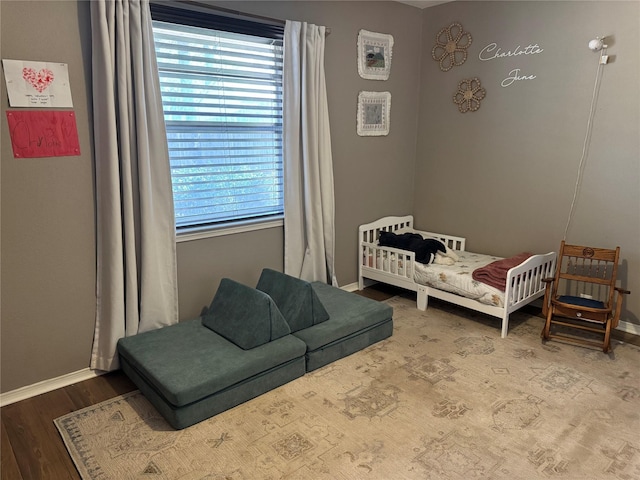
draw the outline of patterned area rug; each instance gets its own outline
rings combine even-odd
[[[414,301],[397,296],[388,301],[394,308],[395,331],[392,337],[204,422],[179,432],[171,429],[140,393],[134,392],[54,420],[83,479],[230,479],[234,480],[279,479],[457,479],[640,479],[640,347],[614,342],[612,354],[556,342],[540,343],[541,319],[521,313],[512,314],[512,327],[506,340],[499,337],[499,320],[434,302],[425,313],[416,310]]]

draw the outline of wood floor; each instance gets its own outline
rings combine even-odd
[[[53,422],[55,418],[137,389],[134,384],[121,372],[117,371],[6,406],[0,409],[1,423],[1,435],[0,440],[1,454],[0,471],[2,480],[17,480],[48,479],[55,480],[72,479],[76,480],[80,479],[76,469]],[[392,287],[370,287],[359,293],[377,300],[382,300],[403,292]],[[630,335],[622,340],[640,345],[640,337]]]
[[[1,409],[1,460],[0,467],[2,480],[43,479],[59,480],[68,479],[81,479],[53,422],[55,418],[137,389],[121,371],[117,371],[6,406]]]

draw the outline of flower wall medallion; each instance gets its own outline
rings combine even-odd
[[[463,80],[458,84],[458,89],[453,98],[454,103],[456,103],[460,112],[465,113],[469,111],[477,111],[480,107],[480,101],[485,97],[486,93],[485,89],[481,87],[480,80],[476,77]]]
[[[464,32],[461,24],[456,22],[447,27],[443,28],[436,36],[436,44],[432,50],[432,58],[439,62],[440,69],[443,71],[448,71],[454,66],[460,66],[467,60],[467,48],[472,44],[472,36],[468,32]]]

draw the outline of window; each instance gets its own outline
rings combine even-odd
[[[282,71],[283,27],[258,23],[151,4],[154,36],[169,151],[177,231],[201,227],[211,227],[230,222],[281,216],[283,212],[282,111]]]

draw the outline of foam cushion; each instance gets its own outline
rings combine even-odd
[[[118,340],[118,350],[123,367],[127,364],[136,374],[136,385],[141,389],[145,383],[173,407],[187,406],[216,394],[228,392],[254,378],[259,378],[271,370],[305,357],[306,344],[290,334],[250,350],[244,350],[202,324],[201,317]],[[257,385],[244,400],[265,392]]]
[[[326,321],[330,316],[309,282],[294,277],[274,270],[264,268],[256,288],[270,296],[274,301],[287,322],[292,332],[301,330]]]
[[[365,331],[374,326],[385,322],[391,319],[393,315],[393,309],[389,305],[319,282],[313,282],[312,286],[329,313],[331,318],[327,322],[293,333],[307,344],[307,351],[311,352],[322,348],[329,344],[347,339],[352,335]]]
[[[207,312],[203,317],[202,324],[245,350],[254,348],[291,333],[290,328],[274,302],[267,294],[227,278],[223,278]]]

